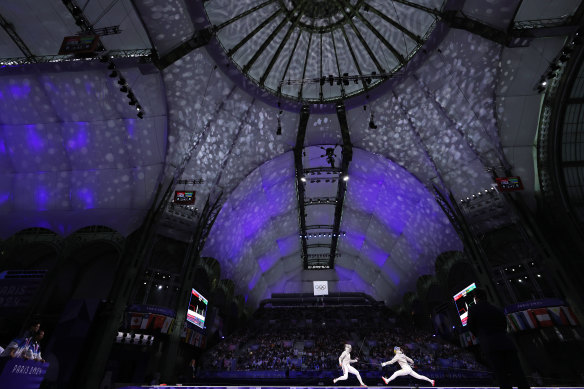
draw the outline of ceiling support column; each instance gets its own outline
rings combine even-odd
[[[302,156],[307,125],[310,114],[310,107],[307,105],[303,105],[301,109],[296,144],[294,148],[294,157],[296,177],[297,196],[299,217],[299,223],[300,229],[299,233],[301,241],[302,249],[301,255],[302,257],[304,270],[308,268],[308,259],[306,235],[305,193],[305,187],[302,179],[304,176]]]
[[[337,115],[340,125],[342,140],[342,159],[340,176],[339,176],[335,210],[332,233],[330,257],[329,260],[329,268],[334,268],[334,264],[338,242],[344,200],[347,186],[348,170],[353,154],[345,107],[343,103],[338,103],[336,107]]]

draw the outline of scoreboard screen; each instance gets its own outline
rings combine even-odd
[[[193,191],[175,191],[174,202],[178,204],[185,205],[191,205],[195,203],[195,192]]]
[[[496,178],[496,181],[499,191],[504,192],[524,190],[521,179],[518,175],[513,177],[502,177]]]

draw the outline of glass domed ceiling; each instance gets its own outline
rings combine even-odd
[[[444,0],[238,0],[209,0],[204,3],[207,15],[214,28],[219,41],[228,55],[244,74],[261,87],[275,94],[296,100],[311,102],[333,101],[354,95],[371,89],[403,67],[419,48],[433,29]]]

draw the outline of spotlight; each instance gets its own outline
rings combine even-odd
[[[113,70],[109,75],[110,78],[114,78],[118,76],[118,74],[116,70]]]
[[[276,135],[280,135],[282,134],[282,130],[280,122],[278,122],[278,126],[277,128]]]
[[[108,57],[105,55],[100,57],[99,56],[99,61],[103,63],[105,63],[109,61]]]
[[[329,75],[328,78],[329,83],[332,87],[334,80],[334,79],[333,75]]]
[[[137,115],[138,118],[143,119],[144,115],[144,112],[142,111],[140,111]]]
[[[134,98],[133,98],[127,103],[132,106],[133,106],[137,104],[137,100]]]
[[[124,85],[126,84],[126,80],[122,77],[118,80],[118,84],[120,85]]]
[[[349,81],[348,77],[349,77],[348,73],[343,73],[343,83],[346,87],[347,86],[349,85]]]
[[[136,108],[137,111],[141,111],[142,109],[143,108],[139,105],[137,105]]]
[[[306,182],[306,178],[305,177],[301,177],[300,179],[302,182]]]
[[[349,176],[347,175],[346,174],[343,178],[343,182],[344,180],[345,182],[349,180]]]
[[[109,71],[110,70],[112,70],[116,69],[116,67],[114,63],[112,62],[110,62],[108,66]]]
[[[121,87],[120,90],[120,91],[125,93],[129,91],[128,90],[127,85],[126,87],[125,85]]]

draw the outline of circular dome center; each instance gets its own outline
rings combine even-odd
[[[330,18],[335,15],[340,14],[342,11],[337,2],[326,0],[312,0],[307,3],[304,7],[303,12],[307,17],[314,19],[321,19]],[[306,1],[300,0],[291,0],[293,8],[297,8]]]
[[[338,101],[370,90],[402,69],[423,44],[436,24],[436,15],[442,7],[445,0],[424,0],[424,6],[411,2],[371,0],[209,0],[204,3],[208,19],[213,25],[218,40],[229,57],[241,72],[260,87],[276,96],[309,103],[320,103]]]

